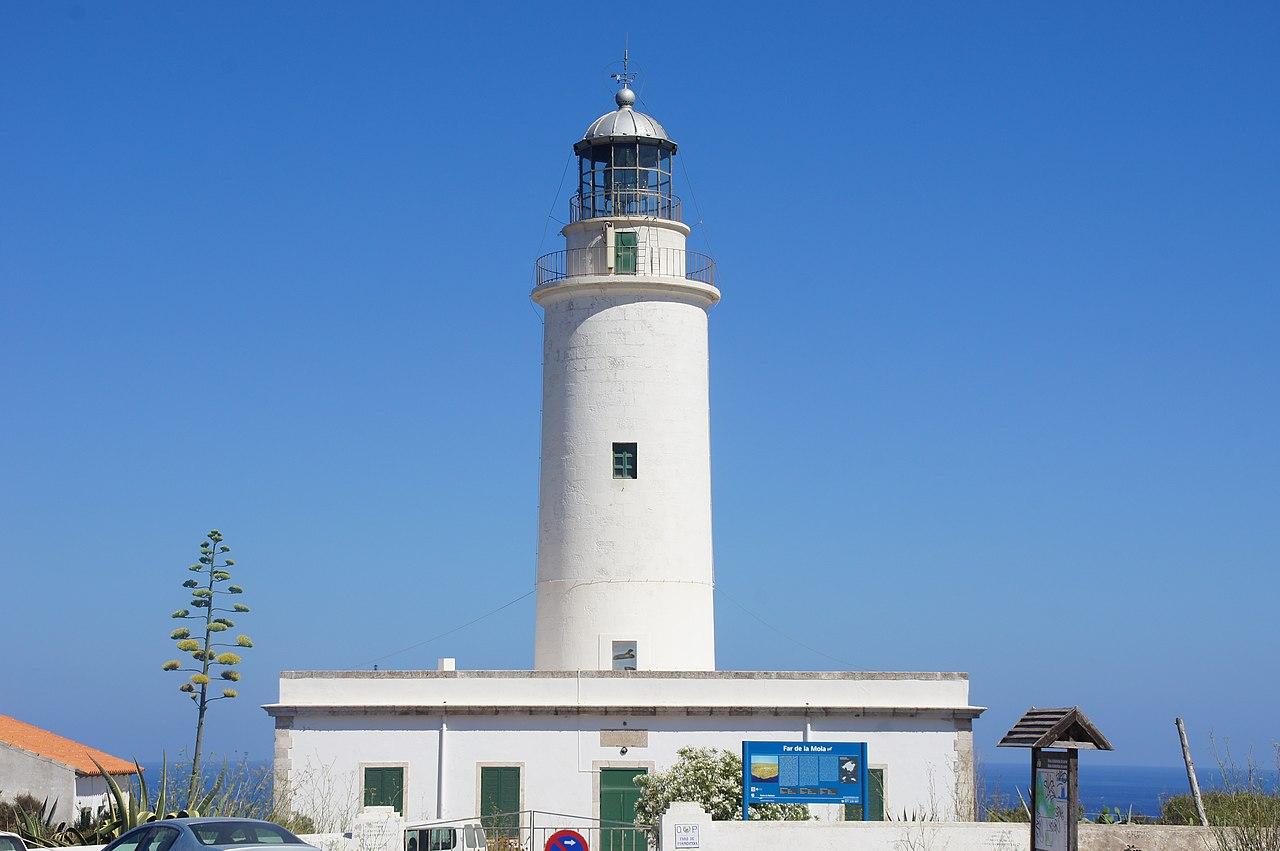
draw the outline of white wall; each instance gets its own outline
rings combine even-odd
[[[72,768],[28,751],[0,743],[0,793],[7,801],[19,794],[30,794],[39,799],[56,803],[55,813],[58,821],[73,821],[75,797],[75,773]]]
[[[977,715],[982,709],[970,706],[968,675],[957,673],[833,672],[618,672],[586,671],[287,671],[281,674],[279,707],[482,707],[615,707],[773,709],[779,707],[858,710],[883,709],[904,713],[931,710],[970,710]]]
[[[105,777],[100,776],[80,776],[75,779],[75,805],[77,814],[86,807],[95,815],[100,808],[107,806],[109,791]],[[130,778],[126,776],[116,778],[117,783],[123,787],[128,787]]]
[[[775,851],[779,849],[800,849],[816,851],[856,848],[860,851],[901,851],[915,849],[934,851],[968,851],[972,849],[992,849],[996,851],[1021,851],[1030,845],[1028,824],[955,822],[848,822],[844,823],[736,821],[713,822],[697,804],[674,803],[660,822],[658,851],[675,851],[675,825],[697,825],[698,844],[692,847],[707,851]],[[1080,830],[1080,851],[1205,851],[1213,846],[1212,830],[1198,827],[1110,825],[1083,824]]]
[[[568,251],[603,245],[606,226],[618,231],[636,231],[638,245],[649,245],[670,249],[685,249],[687,236],[691,230],[684,223],[652,218],[619,216],[597,218],[569,224],[562,229]]]
[[[548,714],[448,715],[445,739],[444,812],[436,813],[440,715],[304,713],[293,718],[287,731],[287,763],[295,807],[321,822],[336,813],[354,815],[360,800],[362,764],[405,764],[407,818],[410,822],[476,816],[480,764],[521,765],[523,793],[521,808],[598,817],[598,772],[602,766],[634,766],[662,770],[673,764],[681,746],[721,747],[740,753],[742,740],[803,740],[807,720],[802,716],[655,715],[634,717]],[[895,809],[929,810],[949,818],[954,808],[958,760],[969,734],[950,719],[844,717],[809,718],[811,740],[868,741],[869,764],[886,768],[886,805]],[[629,746],[626,756],[602,743],[601,730],[647,730],[645,746]],[[822,817],[838,817],[840,807],[824,807]],[[325,825],[320,829],[338,829],[341,825]]]

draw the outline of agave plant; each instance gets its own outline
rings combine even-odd
[[[17,832],[28,847],[45,848],[92,844],[96,837],[92,832],[88,835],[76,828],[55,820],[57,801],[50,802],[46,797],[38,811],[30,811],[20,806],[14,812],[17,822]]]
[[[202,812],[210,812],[210,806],[217,798],[224,783],[225,767],[219,771],[210,789],[190,801],[186,808],[168,809],[174,802],[170,800],[167,759],[162,760],[158,790],[153,802],[143,771],[136,761],[137,775],[137,789],[126,792],[110,774],[94,759],[94,763],[102,772],[108,788],[108,817],[106,823],[99,828],[99,835],[109,841],[140,825],[160,819],[199,817]]]

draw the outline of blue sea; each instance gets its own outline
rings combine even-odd
[[[1153,816],[1159,815],[1162,801],[1169,797],[1190,793],[1184,767],[1144,767],[1113,765],[1085,757],[1080,761],[1080,792],[1082,804],[1090,817],[1096,816],[1105,806],[1127,813],[1131,805],[1134,814]],[[1030,779],[1029,755],[1028,761],[1019,763],[981,763],[979,770],[979,782],[986,790],[988,799],[993,792],[1002,795],[1006,805],[1018,806],[1018,789],[1026,797]],[[1197,767],[1198,778],[1202,791],[1221,787],[1222,779],[1218,769]]]

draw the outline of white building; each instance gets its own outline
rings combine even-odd
[[[27,794],[51,804],[56,820],[74,824],[84,815],[96,816],[99,810],[107,806],[109,790],[103,772],[104,768],[126,791],[138,769],[134,763],[12,717],[0,715],[0,800],[11,800],[18,795]]]
[[[707,335],[708,312],[720,299],[711,259],[687,250],[679,200],[672,192],[672,161],[677,147],[657,121],[637,110],[624,76],[616,108],[593,122],[578,143],[579,185],[571,200],[565,249],[538,259],[533,300],[544,309],[543,425],[534,671],[456,671],[448,660],[436,671],[303,671],[282,673],[279,701],[264,708],[276,719],[276,765],[298,808],[322,820],[335,813],[347,818],[362,806],[389,806],[414,821],[540,810],[629,823],[634,815],[634,774],[667,768],[684,745],[740,750],[743,740],[866,741],[874,791],[870,812],[913,810],[946,816],[972,809],[972,721],[983,709],[970,705],[967,674],[724,672],[715,671]],[[840,805],[819,805],[820,817],[845,817]]]

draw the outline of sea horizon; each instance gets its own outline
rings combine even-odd
[[[1164,800],[1190,792],[1184,765],[1138,765],[1097,762],[1086,758],[1080,765],[1080,795],[1086,818],[1095,819],[1105,806],[1123,815],[1130,813],[1148,817],[1159,817]],[[996,800],[1004,807],[1020,807],[1018,794],[1027,795],[1030,768],[1028,761],[978,761],[977,772],[978,800],[987,806]],[[233,773],[241,767],[253,773],[269,770],[272,760],[268,757],[253,757],[243,752],[232,755],[213,754],[205,759],[205,780],[209,783],[225,761]],[[1197,768],[1197,778],[1203,792],[1220,789],[1225,785],[1221,769],[1215,764]],[[161,760],[140,762],[150,783],[160,775]],[[1276,770],[1270,769],[1256,772],[1271,789],[1280,785]],[[887,798],[892,812],[893,782],[891,776],[887,781]],[[182,762],[170,759],[168,766],[171,773],[177,773]]]
[[[1106,806],[1125,815],[1132,809],[1132,814],[1153,817],[1160,815],[1163,802],[1172,797],[1189,794],[1189,783],[1184,765],[1146,766],[1102,763],[1089,760],[1080,764],[1080,799],[1087,818],[1095,818]],[[1020,790],[1025,799],[1030,780],[1030,757],[1024,762],[980,762],[977,770],[980,800],[989,801],[999,795],[1004,806],[1020,806],[1018,795]],[[1215,764],[1196,768],[1197,779],[1203,793],[1225,787],[1222,770]],[[1257,777],[1271,789],[1277,787],[1277,773],[1273,768],[1256,771]]]

